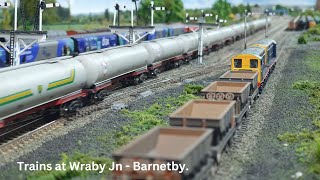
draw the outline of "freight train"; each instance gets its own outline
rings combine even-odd
[[[39,61],[53,58],[57,57],[68,56],[75,56],[82,53],[118,46],[127,44],[127,42],[121,37],[106,30],[103,32],[97,32],[91,33],[86,31],[82,33],[81,32],[71,31],[66,32],[64,31],[48,31],[48,39],[46,42],[34,44],[31,48],[25,51],[20,57],[20,62],[21,64]],[[161,38],[176,36],[190,32],[184,25],[180,24],[174,24],[170,25],[157,25],[154,33],[148,35],[141,41],[149,41],[154,39]],[[0,48],[0,68],[10,66],[9,54],[2,48]],[[140,36],[144,35],[143,32]]]
[[[308,29],[314,27],[319,23],[320,23],[318,20],[319,20],[319,17],[315,16],[316,17],[308,16],[299,16],[293,19],[289,22],[287,30],[303,30]]]
[[[192,100],[188,102],[171,114],[169,118],[171,127],[167,128],[156,127],[127,145],[114,152],[113,157],[116,164],[121,164],[124,169],[113,171],[114,179],[145,179],[186,180],[205,180],[212,176],[211,168],[214,164],[218,164],[221,160],[221,155],[226,148],[232,144],[232,138],[236,135],[236,130],[241,124],[243,119],[247,117],[250,107],[258,96],[259,87],[261,92],[261,88],[276,66],[276,41],[265,38],[231,59],[232,65],[231,70],[222,75],[219,80],[212,83],[200,92],[205,99]],[[153,169],[146,171],[139,170],[133,166],[133,162],[136,164],[143,164],[152,165]],[[169,164],[175,164],[181,167],[174,170],[163,169],[157,168]]]
[[[130,45],[114,47],[94,52],[85,53],[75,57],[65,57],[25,64],[15,67],[4,68],[0,70],[0,128],[4,127],[11,122],[19,120],[28,115],[34,115],[43,114],[49,111],[59,113],[65,115],[74,112],[85,105],[103,100],[115,89],[130,85],[135,85],[141,83],[148,78],[154,77],[162,71],[180,66],[181,64],[186,63],[198,56],[198,33],[190,33],[174,37],[163,38]],[[222,47],[242,38],[244,35],[244,24],[241,23],[230,26],[208,31],[204,35],[204,51],[209,52]],[[265,28],[266,24],[266,20],[262,19],[248,23],[248,34],[253,33]]]

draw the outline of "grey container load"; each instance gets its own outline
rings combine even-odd
[[[44,104],[50,101],[61,98],[61,97],[80,90],[83,89],[86,82],[86,70],[80,62],[71,59],[67,61],[58,61],[54,63],[45,61],[36,65],[20,65],[20,67],[7,68],[1,71],[0,72],[0,80],[1,84],[0,89],[0,98],[2,102],[0,104],[0,121],[10,116],[18,114],[22,112]],[[17,95],[16,100],[13,95]],[[8,103],[11,98],[12,103]]]
[[[170,125],[173,126],[196,127],[201,127],[219,129],[220,132],[224,132],[234,120],[234,111],[235,101],[221,101],[199,100],[191,100],[178,109],[170,115]]]
[[[172,37],[170,38],[164,38],[150,41],[141,43],[137,46],[143,47],[147,50],[149,55],[147,55],[150,64],[159,62],[173,57],[178,56],[183,54],[183,48],[185,48],[181,46],[176,38]]]
[[[227,71],[226,73],[222,75],[219,79],[221,81],[227,81],[244,82],[249,82],[250,84],[250,97],[252,94],[258,86],[258,72],[248,71]]]
[[[118,77],[125,74],[139,70],[145,69],[150,62],[148,57],[149,55],[146,49],[142,46],[134,44],[136,45],[125,46],[106,49],[100,53],[91,53],[79,56],[75,58],[81,62],[87,71],[87,78],[86,88],[92,87],[92,85],[101,83],[107,80]]]
[[[37,54],[36,57],[35,61],[37,61],[49,59],[57,57],[58,40],[50,40],[42,43],[39,43],[39,49]]]
[[[145,134],[137,138],[132,142],[113,153],[113,156],[116,162],[117,163],[126,162],[126,160],[131,159],[135,161],[147,161],[148,164],[153,164],[161,161],[165,163],[173,161],[180,164],[185,164],[189,170],[183,172],[184,175],[188,175],[193,172],[195,172],[196,167],[199,166],[209,152],[212,139],[212,130],[208,129],[190,128],[162,128],[156,127]],[[139,172],[135,172],[135,174],[139,174]]]

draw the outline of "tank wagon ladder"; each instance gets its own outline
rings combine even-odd
[[[10,33],[10,47],[9,45],[10,49],[10,65],[13,66],[14,59],[15,55],[14,56],[15,50],[15,31],[11,30]]]

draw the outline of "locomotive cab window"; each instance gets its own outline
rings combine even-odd
[[[251,59],[250,62],[250,68],[258,68],[258,60],[256,59]]]
[[[237,68],[242,68],[242,59],[234,59],[234,67]]]

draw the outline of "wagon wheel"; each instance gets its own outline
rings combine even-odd
[[[216,95],[216,99],[219,100],[223,100],[225,97],[226,96],[222,93],[217,93]]]
[[[189,56],[185,59],[185,61],[188,65],[190,62],[191,60],[192,62],[192,58],[193,57]]]
[[[206,99],[213,100],[211,99],[215,99],[215,93],[207,93],[206,95]]]
[[[162,72],[161,71],[159,68],[155,68],[153,71],[153,77],[155,77]]]
[[[174,68],[179,68],[181,65],[179,61],[175,61],[174,64]]]
[[[227,93],[225,96],[226,100],[230,100],[230,101],[234,99],[235,95],[232,93]]]

